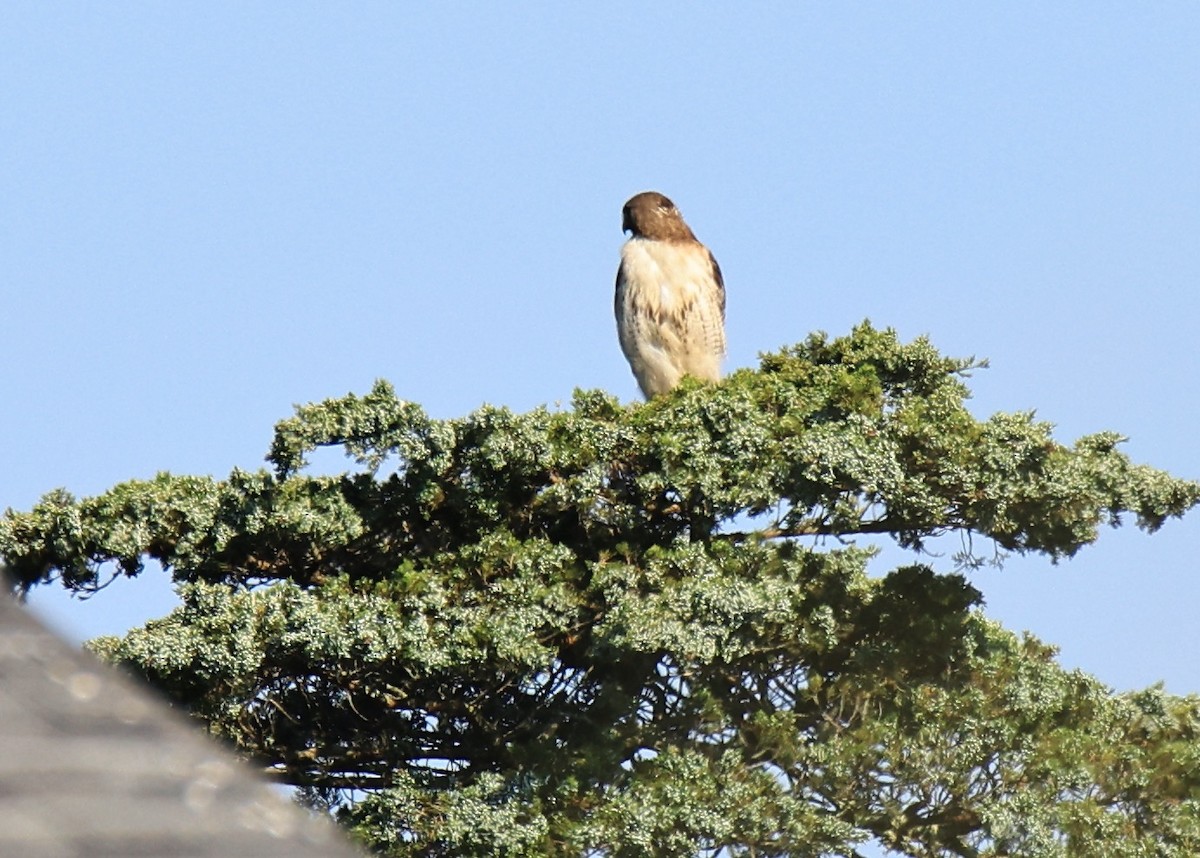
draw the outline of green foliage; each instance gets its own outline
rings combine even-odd
[[[1014,551],[1068,557],[1127,515],[1149,531],[1200,502],[1200,486],[1130,462],[1109,432],[1064,446],[1027,413],[977,420],[966,410],[963,378],[978,364],[942,357],[923,339],[907,345],[865,324],[843,339],[816,336],[712,387],[689,382],[671,395],[627,408],[602,392],[578,392],[569,411],[482,409],[459,420],[433,420],[380,381],[369,394],[304,406],[277,427],[268,470],[216,480],[164,475],[79,501],[60,491],[0,520],[0,552],[23,588],[53,580],[84,591],[157,560],[179,581],[183,607],[125,636],[93,643],[106,658],[129,665],[318,805],[330,807],[366,842],[388,855],[852,856],[869,841],[907,855],[1187,855],[1200,853],[1200,702],[1161,693],[1116,696],[1087,676],[1061,670],[1045,645],[1007,633],[979,614],[980,595],[959,575],[916,564],[868,577],[871,550],[853,547],[854,536],[889,535],[908,548],[953,531]],[[307,454],[341,444],[358,467],[334,477],[305,474]]]

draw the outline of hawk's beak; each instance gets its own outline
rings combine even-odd
[[[631,233],[633,230],[630,214],[627,208],[623,210],[622,229],[623,233]]]

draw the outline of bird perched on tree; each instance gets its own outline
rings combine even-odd
[[[710,250],[698,241],[671,200],[658,192],[643,192],[632,197],[623,207],[623,230],[632,233],[621,249],[621,260],[616,280],[615,311],[620,344],[643,394],[648,398],[672,390],[686,374],[707,381],[718,381],[726,344],[724,330],[725,292],[721,271]]]

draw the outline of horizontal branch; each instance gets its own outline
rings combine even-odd
[[[915,526],[900,526],[886,516],[881,518],[863,521],[854,526],[832,525],[825,521],[808,520],[791,527],[772,526],[761,530],[728,532],[715,534],[714,538],[733,541],[743,541],[753,537],[765,539],[776,539],[809,536],[844,536],[898,533],[902,531],[920,531],[935,535],[945,531],[964,527],[961,523],[926,524]]]

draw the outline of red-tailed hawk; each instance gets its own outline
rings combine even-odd
[[[623,230],[632,233],[621,249],[621,260],[616,280],[615,309],[620,344],[643,394],[648,398],[672,390],[686,374],[706,381],[718,381],[726,344],[724,332],[725,292],[721,271],[710,250],[697,240],[672,201],[658,192],[642,192],[631,198],[623,207]]]

